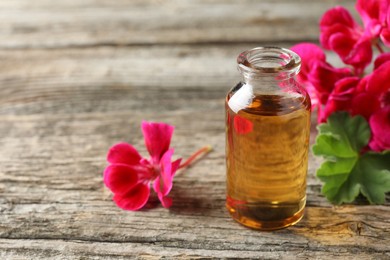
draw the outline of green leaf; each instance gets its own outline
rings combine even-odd
[[[363,155],[360,159],[358,164],[355,168],[360,171],[355,175],[359,175],[359,181],[361,185],[361,191],[364,196],[368,199],[370,203],[376,204],[380,204],[385,202],[385,193],[390,191],[390,149],[386,152],[380,153],[367,153]]]
[[[358,156],[360,149],[367,145],[370,138],[370,129],[365,119],[360,116],[351,117],[345,112],[337,112],[339,113],[334,113],[328,118],[328,122],[325,124],[321,124],[318,126],[319,134],[316,139],[316,143],[313,147],[313,154],[328,157],[340,157],[349,158]]]
[[[390,151],[379,153],[369,152],[361,155],[361,149],[365,147],[368,143],[370,138],[370,129],[366,120],[360,116],[351,117],[345,112],[334,113],[328,118],[328,122],[318,126],[319,133],[316,139],[316,143],[313,147],[313,153],[318,156],[323,156],[326,160],[317,171],[317,177],[325,183],[322,189],[322,193],[327,197],[330,202],[337,204],[353,202],[360,192],[367,198],[370,203],[384,203],[385,199],[385,193],[390,191]]]

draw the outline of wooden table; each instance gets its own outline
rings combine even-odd
[[[315,177],[315,170],[319,163],[318,159],[310,157],[308,180],[308,203],[304,219],[294,227],[274,232],[261,232],[248,229],[234,222],[225,210],[224,115],[224,95],[238,80],[235,58],[242,51],[256,46],[273,45],[288,47],[299,41],[318,41],[317,23],[322,13],[335,4],[341,4],[353,10],[354,1],[296,0],[231,1],[213,0],[164,1],[160,0],[72,0],[62,1],[40,0],[0,0],[0,259],[122,259],[132,257],[140,259],[173,258],[358,259],[390,259],[390,202],[380,206],[358,205],[331,206],[320,193],[321,184]],[[174,203],[170,210],[162,208],[154,196],[145,210],[134,212],[119,210],[111,200],[112,195],[102,183],[102,172],[107,164],[105,158],[108,147],[120,141],[131,142],[146,156],[140,129],[141,120],[163,121],[177,126],[172,143],[177,156],[186,158],[197,149],[208,144],[215,150],[176,178],[172,192]],[[312,141],[315,135],[313,123]]]

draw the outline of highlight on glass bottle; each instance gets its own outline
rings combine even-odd
[[[226,98],[225,106],[226,110],[226,137],[227,195],[226,206],[233,219],[246,226],[257,229],[266,230],[280,229],[297,223],[303,216],[306,199],[306,179],[308,164],[308,155],[310,128],[310,115],[311,105],[308,93],[296,81],[295,77],[299,71],[301,62],[298,55],[287,49],[275,47],[259,47],[241,53],[237,59],[238,67],[243,80],[230,90]]]

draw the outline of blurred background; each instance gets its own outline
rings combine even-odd
[[[220,100],[237,81],[236,58],[239,53],[252,47],[273,45],[287,47],[302,41],[317,42],[319,33],[318,22],[322,14],[329,8],[338,4],[354,11],[354,0],[245,0],[241,1],[227,0],[74,0],[61,1],[41,0],[1,0],[0,5],[0,114],[62,114],[92,112],[127,111],[149,111],[155,113],[162,112],[155,106],[164,105],[167,110],[181,109],[186,110],[193,108],[206,110],[221,107]],[[183,99],[176,98],[183,95]]]

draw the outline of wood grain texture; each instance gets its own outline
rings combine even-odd
[[[33,1],[5,0],[0,2],[0,134],[0,259],[149,259],[196,258],[335,259],[388,259],[390,255],[389,196],[383,206],[367,206],[364,199],[353,205],[332,207],[320,193],[321,185],[314,175],[321,160],[310,155],[307,193],[308,197],[306,215],[295,227],[274,232],[259,232],[242,227],[231,219],[225,209],[224,118],[224,97],[229,88],[239,80],[234,60],[239,52],[263,44],[289,47],[294,41],[315,40],[318,35],[316,21],[325,9],[337,3],[352,7],[353,1],[228,1],[110,1],[106,0],[60,1],[39,0]],[[173,142],[176,157],[186,157],[206,143],[214,148],[213,152],[175,178],[172,194],[175,203],[170,210],[162,208],[154,195],[143,211],[128,212],[118,209],[111,200],[112,196],[102,183],[102,172],[106,166],[105,155],[110,146],[119,141],[130,142],[146,156],[139,124],[143,119],[166,122],[176,126]],[[331,55],[328,60],[337,65],[337,58]],[[311,143],[316,134],[313,122]]]
[[[92,0],[84,1],[72,0],[62,1],[36,0],[32,1],[20,0],[1,0],[0,5],[0,17],[2,21],[0,25],[0,48],[39,48],[90,47],[102,45],[112,46],[141,44],[214,43],[227,43],[314,40],[318,40],[318,22],[324,11],[337,4],[343,5],[353,10],[353,0],[301,0],[297,1],[283,0],[264,0],[260,1],[248,0],[243,1],[225,0],[189,0],[185,1],[171,0],[162,1],[156,0],[141,1],[137,0]]]
[[[160,107],[166,111],[179,111],[221,109],[226,92],[241,79],[237,71],[236,57],[243,51],[257,46],[253,44],[238,44],[233,46],[229,45],[207,45],[195,46],[181,45],[113,48],[105,47],[81,49],[39,50],[24,50],[0,51],[1,62],[0,67],[0,115],[15,114],[23,115],[32,114],[60,114],[98,112],[131,111],[160,111]],[[272,45],[288,48],[292,44],[274,42]],[[338,64],[337,58],[333,55],[329,55],[328,60],[334,64]]]
[[[388,248],[390,227],[388,216],[390,210],[389,206],[351,206],[331,207],[319,193],[319,183],[314,177],[315,160],[310,159],[308,186],[308,205],[305,218],[295,227],[275,232],[257,232],[242,227],[230,219],[224,208],[225,185],[223,117],[220,110],[208,113],[206,123],[203,112],[143,113],[93,113],[58,117],[54,115],[38,116],[11,116],[3,117],[0,133],[13,131],[1,140],[1,161],[2,167],[0,193],[6,195],[1,197],[0,236],[0,247],[4,256],[33,254],[37,257],[76,256],[95,257],[156,256],[261,257],[273,259],[316,256],[321,257],[332,256],[341,259],[355,254],[385,259],[390,253]],[[195,149],[206,142],[214,147],[214,151],[197,164],[177,177],[172,193],[174,205],[170,210],[162,209],[153,197],[146,210],[138,212],[125,212],[115,207],[107,190],[103,187],[101,173],[105,166],[104,154],[109,145],[125,137],[145,154],[138,125],[142,118],[162,119],[177,126],[173,142],[177,155],[186,157]]]

